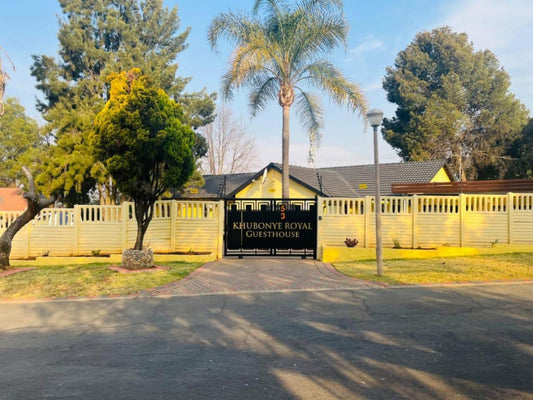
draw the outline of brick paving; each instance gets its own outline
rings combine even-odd
[[[182,280],[157,288],[150,292],[150,296],[165,295],[182,296],[208,294],[257,292],[315,290],[333,290],[378,287],[382,287],[387,285],[347,277],[336,270],[330,265],[313,260],[304,260],[297,258],[225,258],[207,264],[201,267]]]

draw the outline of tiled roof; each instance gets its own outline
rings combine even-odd
[[[228,194],[232,192],[242,185],[252,180],[256,173],[237,173],[239,174],[216,175],[204,175],[203,177],[205,182],[204,186],[197,188],[199,193],[192,193],[187,190],[183,193],[179,194],[177,193],[173,196],[176,198],[182,197],[187,198],[203,198],[207,199],[212,198],[223,198]]]
[[[27,207],[27,200],[22,197],[23,191],[17,188],[0,188],[0,211],[24,211]]]
[[[312,187],[320,194],[320,192],[329,197],[357,197],[375,194],[374,176],[374,165],[358,165],[351,166],[320,168],[318,169],[290,166],[290,175]],[[431,160],[429,161],[390,163],[380,164],[380,194],[385,195],[392,195],[391,187],[392,183],[428,183],[446,163],[444,160]],[[281,164],[273,164],[277,169],[281,170]]]
[[[290,166],[290,175],[292,179],[314,191],[319,195],[330,197],[360,197],[375,194],[374,178],[374,165],[357,165],[355,166],[348,166],[321,168],[311,168],[295,166]],[[432,160],[428,161],[391,163],[380,164],[380,194],[385,195],[392,195],[391,187],[392,183],[428,183],[447,163],[443,160]],[[205,185],[198,189],[198,193],[191,193],[187,192],[175,197],[198,198],[221,198],[233,195],[253,180],[262,174],[263,169],[256,173],[247,173],[220,175],[204,175]],[[271,163],[265,168],[273,168],[281,172],[281,164]]]

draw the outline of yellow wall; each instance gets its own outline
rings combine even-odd
[[[438,183],[449,182],[451,181],[444,167],[442,167],[431,180],[430,183]]]
[[[281,198],[282,190],[281,175],[276,169],[268,169],[266,178],[263,183],[263,175],[258,178],[236,194],[236,198]],[[290,180],[289,194],[290,198],[311,198],[315,197],[316,193],[297,183],[292,180]]]

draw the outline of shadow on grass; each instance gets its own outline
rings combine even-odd
[[[112,265],[99,263],[80,265],[44,266],[37,266],[28,271],[0,278],[0,299],[42,298],[87,297],[115,295],[127,295],[171,283],[180,280],[202,265],[201,263],[171,262],[159,263],[169,269],[166,270],[141,272],[132,274],[122,274],[109,268]]]
[[[376,264],[373,260],[334,263],[334,267],[343,274],[351,277],[396,285],[456,283],[533,280],[533,258],[531,253],[515,253],[511,254],[486,255],[444,258],[410,259],[392,259],[384,261],[384,274],[380,278],[376,273]]]

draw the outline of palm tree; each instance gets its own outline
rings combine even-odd
[[[311,86],[328,95],[334,101],[342,105],[346,105],[353,111],[358,110],[360,115],[366,115],[366,102],[358,86],[346,80],[340,71],[324,57],[340,45],[345,45],[349,27],[343,15],[343,0],[299,0],[293,8],[285,0],[255,0],[252,16],[231,12],[219,14],[211,23],[208,33],[211,48],[216,49],[218,40],[223,37],[236,45],[229,68],[223,78],[222,96],[231,100],[233,90],[242,87],[251,89],[250,104],[252,115],[263,109],[269,100],[277,99],[283,110],[282,135],[282,198],[289,198],[289,128],[291,107],[294,103],[302,122],[309,132],[310,148],[309,157],[311,161],[319,144],[323,113],[317,96],[304,90],[305,86]],[[264,14],[263,19],[258,15],[261,10]]]

